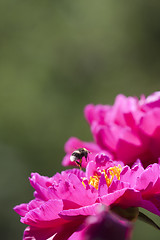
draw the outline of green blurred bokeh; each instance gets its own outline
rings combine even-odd
[[[58,171],[62,171],[61,161],[64,155],[63,145],[70,136],[76,136],[83,140],[87,141],[92,139],[90,131],[83,115],[83,109],[86,104],[91,103],[112,104],[116,95],[120,93],[127,95],[147,95],[154,91],[159,90],[160,80],[160,1],[120,1],[104,0],[94,1],[82,0],[78,1],[70,0],[48,0],[42,1],[26,0],[0,0],[0,153],[1,163],[0,167],[1,231],[1,239],[10,240],[17,240],[22,239],[22,234],[25,226],[19,222],[19,216],[12,210],[13,206],[32,199],[33,190],[29,184],[28,177],[30,173],[36,171],[43,175],[51,176]],[[160,235],[158,231],[142,223],[137,221],[134,233],[133,239],[157,240]],[[152,215],[153,219],[160,224],[159,218]]]

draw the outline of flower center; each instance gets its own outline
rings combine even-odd
[[[115,175],[117,178],[117,180],[120,180],[120,174],[122,170],[122,169],[121,165],[119,165],[117,166],[111,167],[106,170],[103,169],[100,173],[99,175],[97,172],[94,176],[90,177],[90,179],[88,183],[98,190],[99,182],[101,175],[104,174],[107,186],[109,187],[111,184],[114,178]]]

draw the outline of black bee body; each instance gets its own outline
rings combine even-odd
[[[75,150],[72,154],[70,158],[70,159],[73,163],[73,160],[80,168],[81,170],[82,164],[82,159],[84,156],[87,162],[88,154],[89,153],[90,153],[87,149],[83,148],[78,148],[80,149]]]
[[[86,157],[85,158],[87,162],[88,151],[84,148],[80,148],[76,150],[72,153],[72,156],[74,156],[78,159],[82,159],[82,157]]]

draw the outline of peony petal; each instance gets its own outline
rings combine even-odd
[[[24,204],[26,203],[18,205],[13,208],[15,212],[19,214],[21,216],[26,216],[24,215],[28,212],[27,205],[29,204]]]
[[[146,135],[150,136],[153,135],[156,130],[156,128],[160,126],[160,121],[159,123],[160,115],[160,108],[156,108],[152,109],[153,110],[147,112],[141,119],[139,127],[141,131],[143,131]]]
[[[117,143],[117,147],[116,151],[117,155],[117,158],[122,161],[126,164],[131,164],[134,160],[132,159],[138,159],[139,157],[142,153],[144,151],[144,147],[142,142],[138,135],[132,131],[128,129],[124,129],[121,132],[119,139]]]
[[[123,182],[129,183],[130,187],[134,187],[133,188],[135,187],[137,189],[135,186],[137,181],[137,180],[144,170],[144,169],[141,164],[142,163],[138,163],[138,164],[134,166],[130,169],[129,166],[125,166],[122,170],[120,174],[120,180]]]
[[[30,179],[29,177],[30,183],[35,190],[36,190],[34,194],[37,199],[38,197],[38,199],[46,201],[50,199],[51,198],[55,199],[56,197],[53,193],[53,192],[48,191],[48,188],[52,186],[52,183],[54,179],[54,176],[51,178],[41,176],[37,173],[33,173],[32,172],[31,177]]]
[[[73,169],[69,169],[65,171],[67,174],[71,174],[71,173],[76,175],[79,179],[80,180],[81,180],[85,177],[85,173],[79,169],[75,168]]]
[[[105,204],[107,206],[108,206],[112,204],[124,194],[127,189],[123,189],[119,190],[113,193],[107,194],[98,198],[98,202]]]
[[[108,192],[108,188],[106,182],[106,180],[104,174],[102,174],[99,182],[98,192],[98,196],[100,197],[106,195]]]
[[[64,210],[58,214],[60,215],[58,216],[64,217],[62,218],[69,220],[67,219],[72,219],[73,217],[84,216],[95,215],[97,211],[98,207],[102,206],[101,205],[101,203],[95,203],[95,204],[79,208],[75,209]]]
[[[105,120],[106,113],[110,110],[111,107],[108,105],[100,105],[100,104],[95,106],[92,104],[90,104],[86,106],[84,110],[84,114],[86,119],[89,123],[90,124],[94,123],[92,122],[94,121],[98,122],[99,124],[103,124],[105,123],[104,119]]]
[[[96,122],[94,122],[91,127],[91,130],[93,134],[95,140],[98,146],[100,146],[100,148],[106,150],[111,151],[111,152],[116,150],[117,140],[118,142],[118,136],[121,129],[122,128],[117,125],[113,124],[108,125],[108,124],[104,126],[105,125],[101,125]],[[109,156],[111,155],[109,154],[108,154]]]
[[[156,91],[158,92],[155,92],[146,98],[144,102],[142,99],[141,109],[144,111],[147,111],[154,108],[159,107],[160,107],[160,91]]]
[[[41,227],[49,227],[59,225],[58,224],[58,220],[55,224],[54,220],[60,219],[59,218],[59,212],[61,212],[63,208],[63,204],[62,200],[49,200],[49,201],[42,204],[41,206],[29,211],[25,216],[21,218],[21,222],[32,226]],[[54,225],[53,225],[53,221],[54,223]]]
[[[140,174],[139,178],[137,178],[137,180],[135,188],[140,191],[145,191],[145,192],[150,190],[152,189],[154,185],[157,181],[159,177],[160,167],[158,164],[154,164],[152,165],[151,165]]]

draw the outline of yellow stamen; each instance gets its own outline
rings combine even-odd
[[[98,188],[100,176],[99,177],[96,173],[93,177],[90,177],[89,184],[91,185],[98,190]]]
[[[88,182],[86,177],[83,177],[82,179],[82,183],[85,188],[86,188],[86,182],[85,184],[86,180]]]
[[[111,184],[114,178],[115,175],[117,178],[117,180],[120,180],[120,174],[122,170],[122,169],[121,165],[119,165],[117,166],[111,167],[107,169],[107,170],[109,174],[106,173],[106,170],[102,170],[101,173],[102,174],[104,174],[107,186],[109,187]],[[90,177],[89,184],[91,185],[98,190],[99,182],[101,175],[96,174],[92,177]]]
[[[108,188],[110,186],[113,180],[114,176],[116,176],[118,181],[119,179],[120,181],[120,174],[122,170],[122,169],[121,165],[116,166],[112,167],[111,167],[107,170],[109,170],[109,173],[111,177],[109,179],[107,175],[105,177]]]

